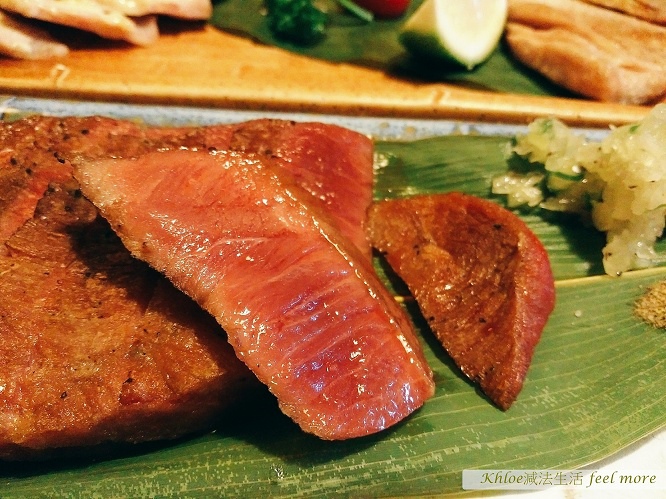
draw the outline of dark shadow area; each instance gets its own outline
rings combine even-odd
[[[163,16],[159,16],[158,21],[159,31],[161,36],[176,36],[183,33],[203,31],[208,23],[205,21],[200,21],[179,19]]]
[[[72,51],[83,50],[93,50],[112,51],[125,50],[138,47],[128,41],[105,38],[92,32],[64,25],[32,19],[27,22],[50,34],[53,38],[69,47]],[[207,26],[207,21],[197,21],[180,19],[164,16],[158,16],[158,27],[160,36],[177,36],[183,33],[203,30]]]
[[[404,51],[388,61],[386,72],[399,78],[416,83],[438,83],[445,82],[454,83],[471,90],[490,91],[501,91],[521,93],[531,93],[571,98],[578,98],[575,94],[554,84],[542,75],[531,69],[512,57],[510,50],[504,40],[498,46],[488,59],[473,69],[469,70],[454,62],[440,59],[434,59],[410,54]]]
[[[603,267],[603,255],[602,250],[606,243],[606,234],[585,223],[576,215],[541,210],[540,217],[548,223],[557,226],[568,244],[569,250],[575,255],[583,260],[588,265],[587,276],[602,275],[606,274]]]
[[[94,446],[61,448],[54,450],[38,458],[21,461],[2,461],[0,477],[21,479],[45,474],[86,469],[97,464],[145,456],[163,451],[172,450],[181,445],[191,445],[201,439],[217,438],[217,434],[227,436],[248,434],[250,426],[262,423],[265,428],[269,420],[273,419],[272,414],[274,410],[279,412],[274,398],[265,390],[257,390],[220,415],[219,420],[213,425],[179,438],[137,443],[124,442],[106,443]]]

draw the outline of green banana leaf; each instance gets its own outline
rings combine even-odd
[[[280,413],[274,400],[266,394],[221,419],[216,431],[184,439],[111,450],[101,458],[26,464],[4,463],[0,470],[0,495],[3,499],[33,497],[327,497],[374,497],[445,496],[461,493],[461,474],[463,469],[573,469],[609,456],[666,425],[666,394],[662,386],[666,373],[666,334],[641,322],[632,313],[633,303],[650,285],[666,277],[666,267],[626,273],[618,279],[602,275],[600,259],[603,236],[568,219],[544,219],[537,213],[520,213],[547,247],[556,277],[557,303],[538,346],[523,389],[516,403],[505,413],[496,408],[457,370],[428,329],[411,300],[404,303],[422,336],[426,357],[435,372],[436,394],[424,407],[398,425],[374,436],[340,442],[326,442],[305,434]],[[499,136],[444,136],[406,142],[376,140],[377,156],[383,160],[377,169],[375,198],[458,190],[489,198],[489,178],[507,168],[501,150],[507,138]],[[380,259],[374,263],[387,282],[392,277]]]
[[[507,46],[502,42],[485,63],[470,71],[453,64],[420,60],[411,56],[398,41],[398,28],[423,0],[414,0],[405,16],[397,20],[376,20],[367,24],[349,14],[331,15],[325,38],[319,43],[309,46],[296,45],[274,37],[267,25],[263,0],[223,0],[216,3],[210,23],[220,29],[252,38],[265,44],[278,46],[284,49],[315,58],[338,62],[345,62],[375,68],[405,79],[433,82],[448,82],[474,89],[521,94],[561,96],[571,97],[570,93],[552,84],[540,75],[517,62],[511,55]]]

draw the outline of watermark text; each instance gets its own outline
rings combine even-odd
[[[610,489],[614,488],[666,490],[666,470],[615,470],[611,471],[593,470],[463,470],[462,485],[464,490],[537,490],[555,487],[565,487],[579,489]]]

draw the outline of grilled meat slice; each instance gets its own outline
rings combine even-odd
[[[602,101],[630,104],[645,104],[655,102],[666,96],[666,66],[663,62],[666,58],[666,27],[654,24],[617,12],[576,0],[510,0],[506,34],[506,40],[514,56],[520,61],[557,84],[580,95]]]
[[[0,385],[0,459],[21,459],[54,455],[62,448],[91,446],[109,442],[134,442],[176,437],[207,427],[245,390],[255,385],[255,379],[236,357],[217,324],[162,277],[132,257],[91,204],[81,196],[73,179],[51,187],[39,202],[34,216],[5,242],[5,254],[0,256]]]
[[[108,39],[123,40],[138,45],[149,45],[158,39],[159,33],[156,17],[152,15],[134,18],[127,16],[121,12],[108,8],[93,0],[0,0],[0,8],[20,15],[27,18],[40,20],[84,30]]]
[[[47,59],[66,56],[69,52],[68,47],[52,38],[47,32],[26,22],[20,18],[0,11],[0,54],[4,54],[14,58],[31,60],[42,59]]]
[[[75,174],[85,195],[93,201],[135,256],[148,262],[209,311],[227,331],[231,345],[248,366],[278,399],[281,409],[305,430],[325,439],[343,439],[371,434],[395,424],[421,406],[435,392],[431,373],[409,320],[377,278],[365,257],[347,240],[323,220],[317,209],[307,203],[311,197],[281,177],[282,170],[246,155],[230,152],[213,155],[188,151],[171,151],[148,154],[133,160],[80,161],[75,164]]]
[[[656,24],[666,25],[666,3],[662,0],[583,0],[589,3],[601,6],[615,11],[624,12],[628,14]]]
[[[258,154],[287,171],[299,185],[314,197],[308,201],[314,203],[321,212],[326,212],[336,227],[344,236],[348,237],[367,258],[371,259],[371,248],[366,236],[364,227],[368,209],[372,201],[373,175],[373,143],[368,137],[348,129],[329,124],[268,119],[257,119],[235,125],[175,128],[154,128],[146,131],[148,139],[161,144],[165,147],[203,150],[216,149]]]
[[[547,255],[539,240],[519,218],[492,202],[460,193],[451,193],[391,200],[375,203],[369,214],[369,232],[373,245],[385,255],[389,264],[406,283],[434,333],[463,373],[479,385],[485,394],[502,409],[508,409],[519,394],[535,348],[548,317],[553,308],[555,299],[553,278]]]
[[[0,421],[0,459],[19,459],[57,455],[67,447],[85,447],[108,441],[135,442],[177,436],[202,429],[242,391],[255,387],[256,378],[234,357],[220,327],[166,280],[132,258],[89,202],[81,198],[73,179],[69,159],[84,156],[88,158],[139,157],[151,151],[186,148],[203,150],[233,147],[259,153],[269,161],[291,167],[298,164],[298,157],[282,150],[283,158],[272,158],[271,148],[280,148],[270,130],[290,141],[288,130],[295,129],[294,138],[304,134],[302,125],[271,120],[196,128],[146,127],[133,122],[95,116],[62,118],[34,116],[0,124],[0,287],[5,299],[0,316],[0,385],[5,387],[0,399],[6,417]],[[350,144],[338,142],[338,156],[345,157],[358,147],[360,170],[372,171],[368,139],[356,133]],[[307,141],[307,151],[316,154],[317,141]],[[82,373],[99,373],[103,380]],[[184,363],[176,360],[182,348]]]

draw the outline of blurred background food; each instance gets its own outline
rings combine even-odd
[[[557,93],[595,101],[647,106],[662,101],[666,94],[666,25],[666,6],[662,1],[575,0],[468,0],[452,3],[445,0],[393,0],[386,2],[340,0],[228,0],[214,3],[209,0],[178,2],[167,0],[0,0],[0,54],[19,59],[54,59],[66,64],[68,51],[82,49],[82,34],[115,41],[112,49],[132,50],[132,46],[153,46],[159,39],[163,19],[175,19],[179,30],[195,30],[207,23],[222,31],[302,55],[376,69],[400,78],[425,83],[436,81],[515,94],[521,83],[527,82],[526,94],[553,85]]]

